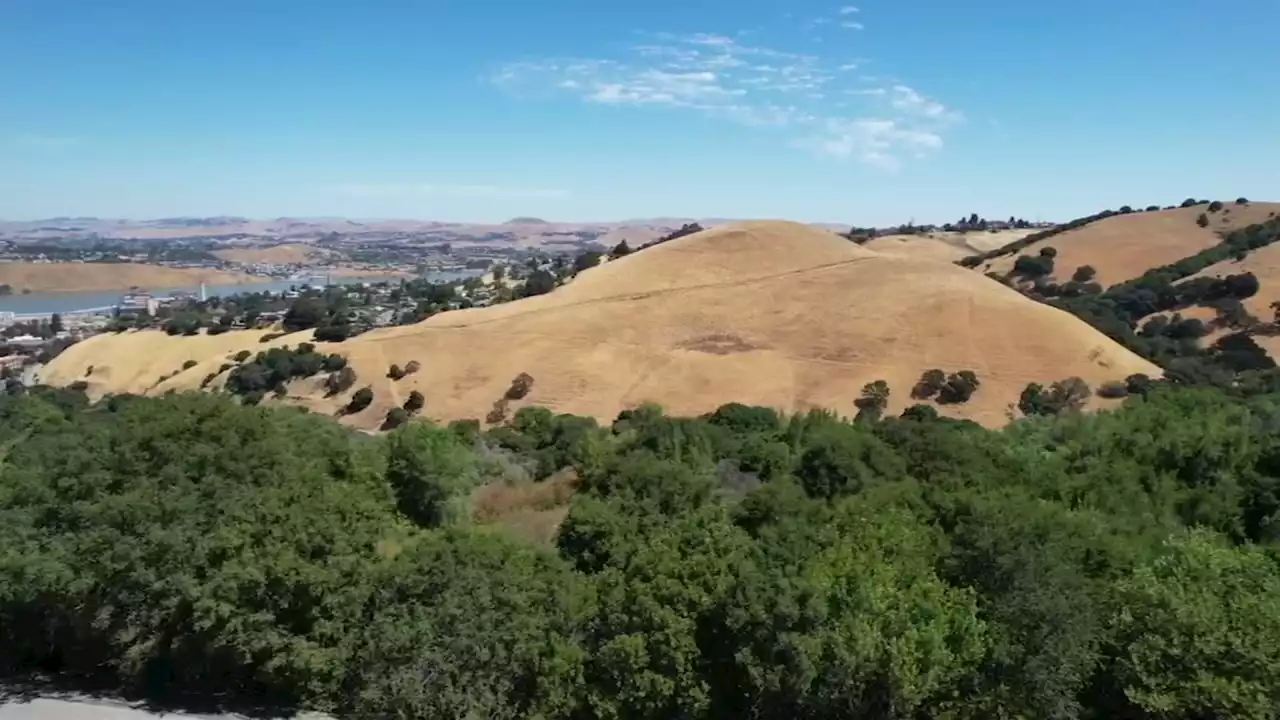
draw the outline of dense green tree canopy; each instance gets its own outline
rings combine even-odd
[[[81,392],[19,385],[0,396],[0,671],[59,674],[160,696],[195,694],[324,709],[352,717],[825,719],[1014,718],[1275,718],[1280,699],[1280,396],[1264,383],[1225,391],[1131,377],[1122,408],[1098,414],[1040,411],[999,431],[939,416],[933,404],[917,405],[897,419],[868,411],[857,422],[819,411],[794,416],[734,403],[698,418],[669,417],[654,405],[624,412],[612,425],[526,406],[487,431],[474,421],[439,427],[420,417],[378,437],[347,431],[331,419],[293,409],[245,406],[224,395],[114,396],[92,405]],[[538,501],[510,517],[559,511],[554,530],[537,543],[479,519],[495,498],[536,498],[553,486],[573,489],[572,500]],[[1044,383],[1035,402],[1071,404],[1070,383]],[[863,397],[874,411],[883,393],[873,382]],[[921,384],[947,383],[939,370]]]

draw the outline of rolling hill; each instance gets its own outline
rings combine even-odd
[[[1034,231],[1025,229],[990,232],[969,232],[965,233],[940,231],[913,235],[905,234],[881,235],[862,244],[864,248],[883,254],[896,254],[919,258],[954,261],[977,252],[983,252],[1004,246],[1024,237]]]
[[[137,263],[59,263],[3,262],[0,266],[0,284],[9,284],[15,293],[25,290],[36,292],[59,292],[124,290],[135,286],[155,288],[191,286],[203,282],[226,285],[262,282],[262,278],[240,273],[194,268],[179,268]]]
[[[1019,255],[1037,255],[1045,246],[1057,249],[1052,279],[1059,282],[1069,280],[1076,268],[1089,264],[1097,271],[1095,281],[1106,287],[1137,277],[1150,268],[1171,263],[1216,245],[1220,242],[1220,234],[1265,220],[1280,211],[1280,203],[1249,203],[1241,205],[1228,202],[1220,212],[1206,213],[1206,205],[1148,212],[1135,212],[1108,217],[1033,243],[1024,248],[992,259],[978,268],[982,272],[1009,273]],[[1204,212],[1210,223],[1200,228],[1196,219]]]
[[[373,405],[344,422],[372,429],[415,388],[426,396],[426,415],[439,420],[484,416],[520,372],[534,377],[532,392],[521,402],[610,421],[622,410],[651,400],[678,414],[702,413],[734,400],[792,411],[824,406],[849,415],[863,385],[881,379],[891,385],[890,413],[914,403],[908,393],[925,369],[974,370],[983,385],[967,403],[942,407],[943,413],[999,426],[1026,383],[1080,376],[1092,385],[1138,373],[1158,375],[1161,371],[1068,314],[1026,298],[1014,290],[945,261],[880,254],[825,231],[797,223],[764,221],[723,226],[658,245],[585,272],[554,293],[496,306],[444,313],[415,325],[381,329],[321,350],[342,353],[376,394]],[[82,379],[89,363],[96,366],[89,385],[97,392],[118,392],[180,367],[179,359],[200,354],[199,338],[169,337],[155,331],[101,336],[71,348],[46,368],[45,380],[59,385]],[[150,393],[197,388],[236,348],[257,349],[257,338],[228,332],[198,365],[144,390]],[[319,411],[334,412],[346,398],[324,398],[319,378],[291,384],[291,401]],[[417,360],[422,370],[398,382],[386,378],[387,366]],[[303,341],[302,334],[276,339],[281,345]],[[190,352],[159,348],[190,343]],[[165,357],[163,373],[151,358]]]
[[[228,248],[213,251],[212,254],[223,260],[245,264],[265,263],[270,264],[309,264],[321,261],[331,254],[324,249],[302,243],[284,243],[265,247]]]

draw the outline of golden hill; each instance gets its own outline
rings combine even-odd
[[[229,248],[213,251],[212,254],[225,261],[247,264],[309,264],[321,261],[328,257],[328,251],[310,245],[299,243],[286,243],[267,247]]]
[[[941,231],[911,235],[900,234],[879,236],[864,243],[862,247],[884,254],[896,254],[910,257],[952,261],[957,261],[964,257],[998,248],[1025,237],[1033,231],[1025,229],[1015,229],[992,232],[969,232],[965,233]]]
[[[1019,252],[993,259],[978,270],[1005,273],[1011,271],[1018,255],[1036,255],[1044,247],[1053,247],[1058,251],[1053,278],[1059,282],[1069,280],[1077,267],[1090,264],[1097,272],[1095,281],[1107,287],[1139,276],[1151,268],[1172,263],[1218,244],[1222,233],[1264,221],[1280,209],[1280,203],[1249,203],[1241,206],[1229,201],[1221,212],[1207,214],[1210,224],[1202,229],[1197,223],[1198,216],[1206,210],[1206,205],[1149,212],[1137,212],[1109,217],[1032,244]]]
[[[1028,382],[1080,376],[1093,386],[1140,372],[1158,376],[1159,370],[1065,312],[1035,302],[1002,285],[950,263],[879,254],[830,233],[795,223],[770,221],[727,225],[659,245],[588,271],[551,294],[502,305],[441,314],[416,325],[381,329],[322,350],[342,353],[376,394],[373,406],[345,422],[370,429],[414,388],[426,395],[426,415],[441,420],[484,416],[520,372],[534,376],[533,391],[522,402],[611,421],[620,410],[653,400],[675,414],[698,414],[732,401],[769,406],[788,411],[825,406],[849,415],[863,384],[883,379],[891,385],[891,413],[912,403],[908,392],[925,369],[974,370],[983,384],[968,403],[945,407],[943,412],[996,426],[1005,422],[1007,409]],[[49,381],[70,382],[81,378],[85,364],[116,356],[126,365],[142,355],[160,354],[157,345],[197,342],[156,332],[106,336],[67,351],[46,370]],[[216,370],[237,342],[253,349],[257,342],[233,340],[241,333],[227,333],[213,358],[147,391],[196,388],[205,375]],[[335,411],[346,398],[323,399],[318,377],[289,387],[294,401],[320,411]],[[397,382],[386,378],[387,366],[417,360],[421,371]],[[274,342],[288,344],[303,340],[293,335]]]
[[[170,336],[158,329],[99,335],[71,346],[41,371],[41,381],[53,385],[66,385],[78,381],[88,382],[90,395],[98,396],[107,393],[146,394],[159,388],[161,377],[179,373],[175,380],[184,388],[198,388],[205,375],[232,361],[230,357],[241,350],[258,351],[274,345],[299,343],[305,338],[302,333],[283,337],[264,344],[259,341],[269,331],[247,330],[214,335]],[[184,371],[183,365],[193,360],[200,365]],[[219,377],[218,388],[226,377]]]
[[[125,290],[131,287],[158,288],[192,286],[202,282],[227,285],[261,282],[262,278],[244,274],[194,268],[180,268],[134,263],[52,263],[4,262],[0,265],[0,284],[9,284],[15,293],[25,289],[35,292],[56,292]]]

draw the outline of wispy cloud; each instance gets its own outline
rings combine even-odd
[[[568,94],[591,104],[676,109],[701,113],[739,124],[786,133],[789,143],[827,157],[855,159],[882,168],[899,168],[904,158],[921,156],[942,148],[944,132],[963,119],[961,113],[899,81],[875,81],[858,73],[862,58],[830,57],[745,41],[740,36],[715,33],[678,34],[658,33],[610,58],[554,57],[513,62],[500,66],[490,79],[499,86],[514,91],[534,90]],[[846,18],[859,11],[848,5],[836,13]],[[846,19],[845,24],[862,26]]]
[[[11,139],[15,144],[33,148],[60,148],[78,144],[81,140],[77,137],[53,135],[40,133],[27,133],[14,134]]]
[[[491,185],[468,185],[416,183],[354,183],[335,186],[334,190],[343,195],[365,198],[418,197],[475,198],[500,199],[566,199],[571,197],[570,190],[547,188],[516,188]]]
[[[855,6],[844,6],[839,9],[838,14],[843,15],[847,15],[854,14],[860,12],[859,8]]]
[[[843,28],[857,30],[862,30],[866,28],[862,23],[854,21],[844,21],[839,24]]]

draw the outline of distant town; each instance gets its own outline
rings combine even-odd
[[[551,291],[584,269],[632,251],[625,239],[611,248],[592,242],[556,247],[489,245],[416,244],[405,242],[353,242],[332,236],[314,244],[232,243],[204,238],[158,240],[74,238],[0,241],[0,263],[35,265],[141,264],[152,267],[248,275],[262,283],[237,285],[234,292],[213,293],[204,281],[187,289],[162,292],[139,286],[122,290],[106,304],[64,310],[0,311],[0,371],[4,378],[21,378],[26,385],[36,380],[39,368],[72,344],[101,333],[153,329],[176,335],[217,334],[234,330],[256,329],[289,332],[311,329],[317,341],[338,342],[376,328],[419,322],[438,313],[499,303]],[[656,240],[663,241],[702,228],[691,223]],[[0,295],[30,294],[9,284],[0,286]]]

